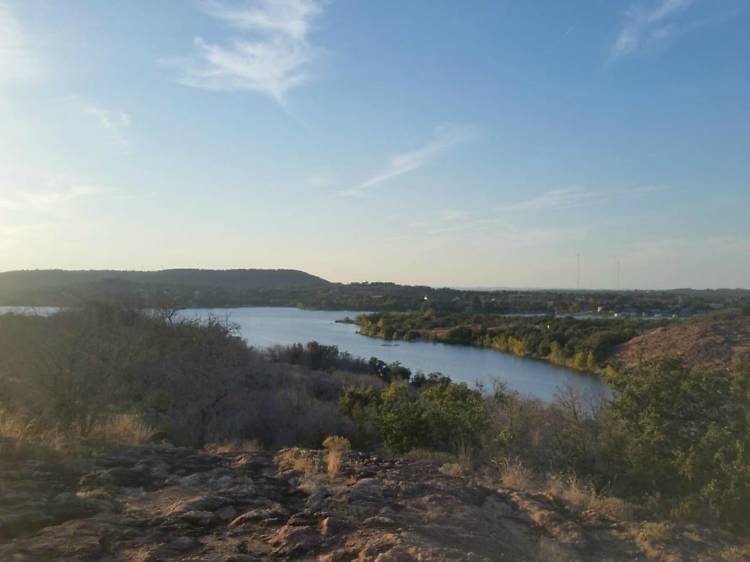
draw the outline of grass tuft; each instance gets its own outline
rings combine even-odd
[[[327,470],[329,477],[333,478],[340,472],[344,457],[347,452],[351,450],[351,444],[349,440],[340,436],[328,436],[323,442],[323,446],[326,451],[326,456]]]

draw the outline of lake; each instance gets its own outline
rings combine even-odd
[[[513,390],[548,401],[553,400],[558,390],[566,385],[578,386],[586,395],[606,395],[607,387],[598,378],[536,360],[522,358],[488,349],[423,342],[390,342],[359,335],[355,325],[334,322],[348,316],[353,318],[362,312],[352,311],[325,311],[270,307],[254,307],[227,309],[190,309],[180,312],[185,318],[207,319],[212,316],[227,320],[238,326],[241,335],[251,345],[258,348],[314,341],[327,345],[335,345],[342,351],[367,359],[374,356],[389,363],[397,361],[414,372],[420,370],[426,373],[438,371],[450,376],[454,381],[463,381],[471,384],[482,382],[489,386],[495,380],[503,381]]]

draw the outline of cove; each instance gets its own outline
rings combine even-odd
[[[585,395],[594,397],[608,394],[608,387],[596,377],[534,359],[522,358],[488,349],[426,342],[389,342],[360,335],[355,325],[335,322],[348,316],[354,317],[362,312],[341,310],[334,311],[271,307],[246,307],[248,308],[188,309],[180,312],[184,318],[205,320],[211,317],[228,321],[237,326],[239,333],[250,345],[259,348],[315,341],[327,345],[336,345],[340,350],[365,359],[374,356],[389,363],[397,361],[415,372],[420,370],[426,373],[438,371],[458,382],[465,382],[471,385],[478,382],[490,388],[494,380],[504,382],[509,388],[525,395],[551,402],[566,385],[577,387]]]

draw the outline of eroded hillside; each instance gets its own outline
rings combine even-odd
[[[619,347],[613,357],[627,366],[634,366],[641,362],[645,362],[667,358],[677,358],[683,360],[685,364],[698,368],[715,369],[735,368],[744,362],[750,361],[750,315],[734,311],[730,311],[703,316],[687,321],[657,328],[634,338]]]

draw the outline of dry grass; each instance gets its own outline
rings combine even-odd
[[[609,496],[604,496],[600,495],[595,497],[589,507],[595,510],[608,515],[616,519],[624,521],[629,521],[634,519],[634,510],[631,504],[620,498]]]
[[[545,479],[536,474],[518,459],[508,458],[498,463],[500,467],[500,480],[503,486],[529,492],[537,492],[542,491],[561,499],[572,507],[581,510],[594,510],[621,521],[632,521],[634,517],[634,510],[632,505],[620,498],[605,495],[598,492],[592,484],[571,475],[555,475]]]
[[[116,415],[101,421],[86,438],[76,435],[66,434],[55,429],[41,429],[39,424],[25,420],[6,411],[0,410],[0,451],[5,458],[14,457],[19,458],[33,455],[37,456],[48,453],[60,453],[72,455],[83,455],[91,449],[100,446],[125,445],[136,445],[144,443],[154,431],[137,416],[126,414]]]
[[[322,458],[319,452],[303,449],[295,447],[279,450],[274,459],[277,465],[283,469],[290,469],[302,473],[306,476],[315,476],[323,472],[323,467]]]
[[[716,559],[725,562],[747,562],[750,558],[750,545],[746,545],[738,546],[734,545],[723,548],[720,552],[717,553]]]
[[[346,453],[351,450],[351,444],[348,439],[338,436],[328,436],[323,442],[323,446],[326,450],[327,474],[332,478],[336,477],[339,473]]]
[[[513,458],[503,459],[500,463],[500,479],[503,486],[514,489],[527,491],[536,490],[538,482],[532,470],[523,464],[519,459]]]
[[[605,514],[619,520],[633,520],[633,509],[627,502],[619,498],[603,495],[597,492],[593,485],[583,481],[574,476],[567,476],[557,475],[548,479],[545,491],[563,500],[569,504],[581,510],[594,510]]]
[[[72,440],[57,430],[40,430],[37,424],[32,421],[28,421],[16,416],[5,410],[0,410],[0,454],[5,458],[19,458],[38,455],[50,452],[65,452],[76,451],[80,449],[80,442]]]
[[[664,543],[670,541],[673,537],[673,527],[671,523],[666,521],[662,521],[660,522],[649,522],[643,523],[638,531],[638,539],[642,541],[653,543]]]
[[[91,438],[95,440],[110,444],[137,445],[145,443],[149,437],[154,432],[153,428],[144,423],[139,416],[132,414],[119,414],[110,417],[95,427],[91,434]]]
[[[25,422],[3,410],[0,410],[0,437],[8,439],[22,440],[31,430],[31,424]]]
[[[461,464],[457,463],[444,463],[439,467],[439,471],[444,474],[450,476],[458,477],[464,474]]]

